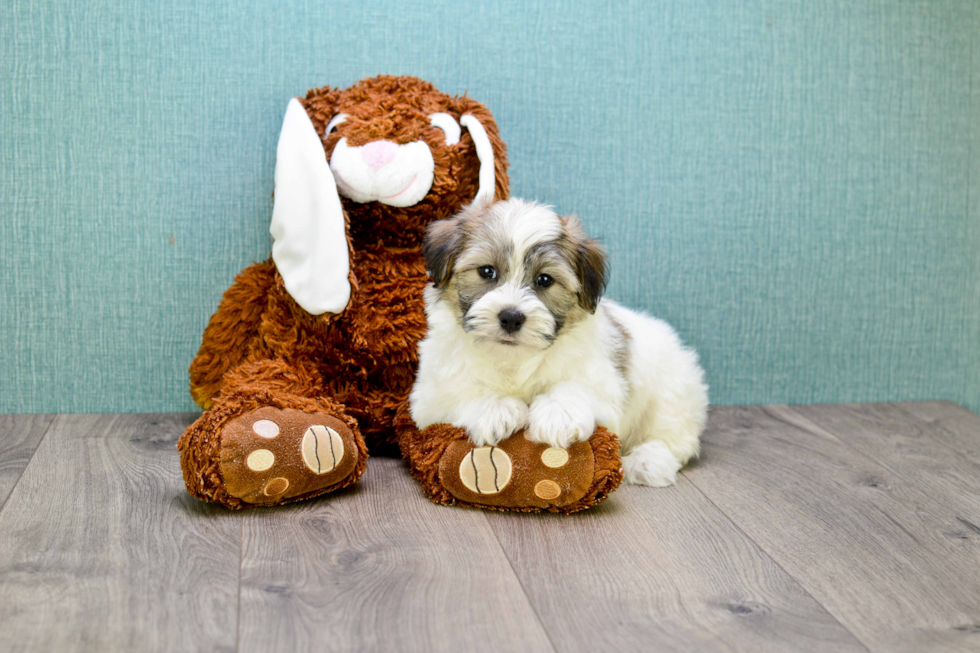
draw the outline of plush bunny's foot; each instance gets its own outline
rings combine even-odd
[[[623,475],[616,436],[599,426],[588,441],[574,443],[566,449],[533,442],[526,437],[523,430],[493,446],[473,446],[464,430],[447,424],[438,424],[419,431],[406,415],[400,414],[398,422],[401,448],[413,474],[433,501],[441,504],[470,506],[488,509],[530,512],[544,511],[570,513],[586,509],[602,501],[620,484]]]
[[[298,410],[264,407],[246,414],[225,425],[220,452],[220,469],[228,494],[247,503],[256,504],[276,503],[317,492],[342,482],[354,469],[358,454],[351,428],[335,417],[320,413],[308,414]]]
[[[182,461],[188,490],[199,498],[219,502],[232,508],[260,505],[273,505],[310,498],[354,483],[363,471],[367,457],[361,436],[346,421],[326,412],[306,412],[295,409],[264,406],[243,413],[215,427],[205,422],[199,426],[198,440],[210,446],[182,447]],[[200,425],[196,424],[188,431],[193,438],[192,431]]]

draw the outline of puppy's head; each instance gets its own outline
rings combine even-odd
[[[433,281],[436,300],[452,307],[463,329],[477,341],[488,345],[544,349],[550,346],[562,331],[595,311],[606,284],[606,255],[597,241],[587,238],[576,216],[559,217],[549,207],[517,199],[496,202],[475,202],[452,218],[434,223],[428,228],[424,248],[427,269]]]

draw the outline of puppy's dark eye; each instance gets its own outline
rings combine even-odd
[[[548,288],[554,283],[554,279],[550,275],[544,274],[540,274],[535,278],[535,283],[538,287],[543,288]]]
[[[497,276],[497,271],[491,266],[483,266],[478,268],[478,272],[481,277],[488,280],[494,280]]]

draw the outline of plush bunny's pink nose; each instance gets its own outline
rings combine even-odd
[[[376,172],[394,158],[398,147],[395,143],[385,140],[378,140],[366,144],[362,146],[361,151],[363,160]]]

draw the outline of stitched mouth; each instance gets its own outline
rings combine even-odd
[[[332,172],[338,184],[350,190],[358,191],[354,187],[347,183],[337,171],[331,169],[331,173]]]
[[[355,186],[347,182],[336,170],[332,170],[335,179],[339,185],[347,189],[367,196],[369,194],[359,189]],[[392,199],[404,193],[413,186],[418,177],[418,173],[415,173],[407,184],[399,191],[391,195],[382,196],[377,199]]]
[[[418,176],[417,172],[408,183],[408,184],[399,191],[392,195],[384,196],[380,199],[391,199],[396,197],[402,194],[410,188],[415,182]]]

